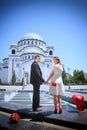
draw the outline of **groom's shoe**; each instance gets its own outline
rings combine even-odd
[[[33,112],[38,111],[37,109],[33,109]]]
[[[39,108],[43,106],[40,105],[36,108]]]

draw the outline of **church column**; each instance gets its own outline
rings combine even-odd
[[[10,56],[9,58],[9,62],[8,71],[8,83],[11,84],[12,82],[12,76],[14,69],[14,58],[13,60]]]

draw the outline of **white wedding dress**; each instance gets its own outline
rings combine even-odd
[[[49,89],[49,93],[53,95],[63,95],[64,91],[65,92],[63,83],[62,76],[63,68],[61,64],[55,64],[52,70],[53,72],[54,70],[54,74],[52,78],[51,77],[51,81]],[[55,86],[52,86],[53,81],[54,82],[57,84],[55,88]]]

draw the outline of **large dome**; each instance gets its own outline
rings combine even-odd
[[[42,37],[35,33],[28,33],[30,34],[26,34],[23,38],[22,36],[21,40],[28,39],[34,39],[44,41]]]

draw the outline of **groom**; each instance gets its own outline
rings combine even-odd
[[[36,55],[34,61],[31,66],[30,80],[30,82],[33,86],[33,100],[32,107],[33,111],[38,111],[37,108],[41,106],[39,105],[40,103],[40,85],[44,82],[45,82],[43,78],[42,77],[42,73],[40,67],[38,63],[40,62],[40,56],[38,55]]]

